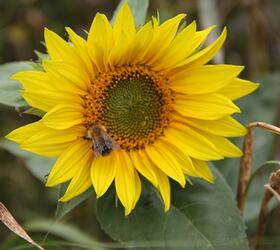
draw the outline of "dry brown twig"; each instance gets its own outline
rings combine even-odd
[[[239,177],[238,182],[238,187],[236,201],[237,199],[237,205],[242,214],[243,214],[245,203],[245,194],[246,188],[248,185],[249,180],[251,175],[252,155],[252,133],[251,129],[248,129],[248,132],[244,140],[243,149],[244,154],[241,160],[240,167]]]
[[[24,239],[31,244],[41,250],[44,250],[44,248],[39,245],[31,239],[31,238],[26,232],[18,223],[12,215],[4,205],[4,204],[0,202],[0,221],[2,221],[4,225],[5,225],[13,232],[19,236]]]
[[[269,179],[269,183],[265,185],[265,190],[260,210],[258,224],[257,235],[256,239],[255,250],[262,250],[262,240],[264,235],[267,222],[268,212],[268,205],[273,196],[275,196],[278,200],[280,203],[280,170],[277,170],[271,174]]]
[[[273,125],[262,122],[253,122],[247,125],[248,132],[244,140],[243,150],[244,154],[240,164],[240,168],[238,185],[237,196],[236,198],[238,207],[240,210],[241,214],[243,214],[245,206],[246,194],[251,176],[252,168],[253,141],[252,132],[252,128],[260,128],[269,132],[277,134],[280,134],[280,128]],[[280,170],[278,170],[271,174],[269,179],[269,183],[265,185],[265,191],[262,202],[259,215],[258,227],[255,248],[255,250],[262,250],[261,242],[264,235],[267,220],[268,212],[268,205],[270,200],[274,196],[280,201]]]
[[[247,125],[248,132],[244,139],[243,150],[244,154],[242,160],[241,160],[239,176],[238,183],[238,187],[236,199],[237,201],[237,205],[241,213],[242,214],[243,214],[245,206],[245,204],[246,192],[251,175],[252,169],[252,156],[253,150],[252,148],[253,144],[252,129],[255,128],[260,128],[265,130],[276,134],[280,134],[280,128],[273,125],[262,122],[253,122]]]

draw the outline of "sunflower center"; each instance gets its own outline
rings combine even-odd
[[[87,116],[88,123],[97,123],[105,127],[108,134],[122,149],[129,150],[143,148],[147,145],[154,142],[163,132],[164,128],[169,124],[171,117],[171,108],[172,96],[167,84],[167,79],[144,66],[128,66],[121,67],[109,72],[100,74],[92,84],[89,94],[86,96]]]

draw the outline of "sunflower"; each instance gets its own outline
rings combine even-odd
[[[104,14],[97,13],[85,40],[69,28],[65,28],[71,42],[67,42],[50,30],[45,29],[45,43],[50,59],[42,61],[43,71],[25,71],[16,73],[12,78],[20,81],[23,87],[21,94],[30,106],[45,112],[44,116],[38,121],[12,131],[7,138],[20,144],[20,148],[46,157],[58,157],[48,177],[46,186],[54,186],[62,183],[69,182],[68,188],[60,201],[65,202],[79,195],[93,186],[97,197],[101,197],[114,182],[117,197],[124,207],[126,216],[133,210],[141,194],[141,182],[139,174],[145,178],[160,192],[166,212],[170,206],[170,188],[169,177],[184,187],[188,176],[200,178],[212,183],[213,176],[207,165],[207,161],[221,159],[225,157],[240,157],[243,153],[225,137],[243,136],[247,130],[230,116],[241,111],[232,101],[256,90],[257,84],[238,78],[243,66],[206,64],[213,58],[226,39],[226,28],[210,46],[201,49],[201,46],[214,26],[198,32],[194,21],[185,28],[179,26],[186,14],[180,14],[160,24],[156,18],[136,29],[133,16],[127,2],[120,9],[112,26]]]

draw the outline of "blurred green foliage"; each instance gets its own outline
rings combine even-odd
[[[276,0],[204,0],[212,3],[212,8],[207,12],[203,11],[198,0],[179,1],[165,0],[151,0],[148,17],[156,15],[159,10],[160,19],[164,20],[180,12],[188,13],[187,22],[197,19],[199,28],[218,22],[218,27],[227,26],[229,31],[228,38],[224,48],[224,62],[234,64],[241,64],[246,66],[242,77],[262,83],[259,91],[239,102],[244,113],[236,117],[246,123],[257,120],[272,123],[279,126],[280,68],[280,1]],[[80,241],[76,240],[81,230],[101,241],[112,241],[103,233],[95,219],[94,211],[95,201],[93,197],[83,203],[64,217],[63,221],[69,222],[73,225],[61,225],[55,219],[56,204],[58,189],[48,189],[37,179],[33,176],[20,155],[16,156],[4,150],[0,150],[0,199],[16,217],[19,221],[33,232],[34,239],[40,243],[50,229],[47,225],[57,224],[57,231],[53,231],[45,242],[48,249],[82,249],[89,239],[85,237]],[[118,0],[77,0],[73,1],[65,0],[56,1],[34,0],[0,0],[0,64],[13,61],[32,60],[37,60],[34,50],[45,52],[43,42],[43,30],[45,26],[66,38],[64,27],[69,26],[83,36],[84,30],[88,30],[96,12],[102,12],[111,18],[118,3]],[[249,237],[252,242],[256,231],[257,214],[263,191],[263,185],[268,179],[270,169],[261,173],[254,181],[252,187],[249,191],[249,200],[245,218],[247,223]],[[280,160],[280,144],[278,138],[262,131],[258,131],[255,136],[254,153],[254,167],[261,165],[265,161],[275,159]],[[0,106],[0,134],[1,138],[13,129],[36,119],[30,115],[21,115],[21,110]],[[279,230],[280,222],[280,211],[279,206],[274,208],[270,214],[269,222],[266,232],[266,249],[273,250],[279,249],[280,234]],[[230,160],[218,162],[219,167],[235,193],[237,181],[239,160]],[[23,249],[30,249],[24,241],[14,236],[0,223],[0,249],[10,249],[14,246],[27,246]],[[71,230],[72,236],[61,234],[65,230]],[[67,241],[71,240],[78,245],[67,245]],[[37,218],[50,218],[47,220],[36,220]],[[108,244],[108,248],[117,246]]]

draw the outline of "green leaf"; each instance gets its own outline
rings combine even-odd
[[[245,228],[229,187],[219,172],[215,168],[211,168],[216,178],[215,184],[210,184],[202,180],[196,179],[193,180],[193,186],[189,186],[183,189],[176,184],[172,185],[172,205],[170,211],[165,214],[163,205],[154,193],[149,195],[142,195],[142,196],[135,209],[128,217],[124,217],[124,212],[121,206],[116,207],[115,202],[115,195],[112,190],[97,201],[97,217],[103,229],[114,239],[121,242],[127,247],[131,247],[134,249],[155,249],[153,247],[157,247],[156,249],[179,249],[198,250],[202,249],[221,250],[227,249],[236,250],[243,250],[248,249],[248,244],[246,239]]]
[[[27,106],[27,104],[21,96],[19,92],[21,88],[19,82],[10,79],[11,75],[15,73],[20,71],[29,70],[33,69],[33,63],[25,61],[21,61],[23,62],[17,62],[7,63],[0,66],[0,103],[5,105],[17,107]]]
[[[56,214],[56,218],[59,219],[63,218],[64,216],[81,203],[87,199],[92,195],[93,195],[93,190],[94,189],[90,188],[88,190],[77,197],[73,199],[72,199],[68,202],[58,202],[57,207]],[[65,192],[68,185],[66,184],[61,184],[59,190],[59,195],[57,196],[61,197]]]
[[[50,56],[49,55],[36,50],[34,50],[34,52],[37,56],[40,62],[42,62],[44,60],[49,60],[50,58]]]
[[[50,171],[55,161],[55,159],[51,158],[41,157],[29,152],[23,151],[19,149],[17,144],[10,141],[5,140],[1,140],[0,143],[0,148],[7,150],[7,151],[16,156],[21,157],[24,161],[26,166],[34,176],[41,180],[43,182],[45,182],[46,178]]]
[[[113,24],[120,7],[125,3],[123,2],[128,2],[133,14],[136,26],[142,26],[145,22],[148,8],[149,2],[149,0],[121,0],[118,6],[115,11],[111,21]]]
[[[67,223],[63,223],[58,221],[55,221],[44,219],[33,220],[26,224],[25,228],[30,231],[45,232],[49,233],[52,235],[57,236],[70,242],[80,244],[84,247],[88,249],[90,246],[90,249],[99,250],[105,250],[106,248],[105,249],[106,244],[102,243],[90,236],[86,234],[76,227]]]
[[[24,114],[28,114],[33,115],[40,117],[43,117],[45,114],[45,112],[35,108],[30,108],[26,110],[22,113]]]

